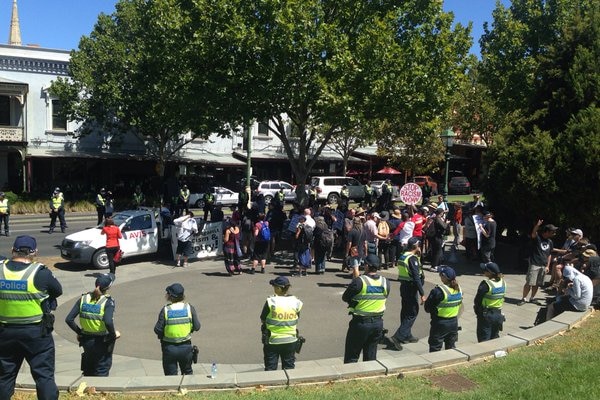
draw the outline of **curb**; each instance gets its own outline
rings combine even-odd
[[[509,352],[517,348],[536,344],[541,340],[549,338],[571,329],[585,320],[593,314],[594,310],[590,308],[584,313],[565,312],[551,320],[523,331],[508,334],[497,339],[475,344],[468,344],[449,350],[418,355],[383,357],[377,360],[344,365],[342,358],[298,362],[296,370],[250,371],[218,374],[214,379],[202,373],[184,376],[100,377],[66,376],[56,375],[56,382],[60,391],[75,392],[82,387],[94,387],[96,392],[129,393],[143,393],[156,392],[179,393],[190,391],[202,391],[219,389],[232,390],[256,387],[269,388],[322,383],[364,378],[374,378],[409,373],[424,373],[429,371],[483,360],[494,356],[497,351]],[[29,374],[18,374],[16,389],[35,390],[35,383]],[[210,365],[198,364],[197,371],[210,370]]]

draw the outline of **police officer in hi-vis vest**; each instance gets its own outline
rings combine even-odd
[[[184,215],[184,210],[186,215],[189,211],[189,207],[190,191],[187,185],[185,183],[180,190],[179,195],[178,204],[179,202],[178,209],[178,215]]]
[[[383,316],[385,309],[386,300],[389,294],[390,288],[389,282],[385,277],[378,275],[379,258],[373,254],[369,254],[365,259],[365,274],[353,279],[342,296],[342,300],[348,303],[349,312],[352,316],[346,336],[345,346],[344,363],[357,363],[362,350],[364,361],[376,360],[377,347],[383,336]]]
[[[52,335],[54,317],[50,312],[56,308],[56,298],[62,294],[62,287],[51,271],[41,264],[33,261],[37,254],[37,244],[35,238],[28,236],[18,236],[13,245],[11,259],[0,262],[0,399],[9,399],[13,396],[16,378],[24,360],[28,362],[36,387],[37,399],[58,399],[58,390],[54,379],[55,367],[55,347]]]
[[[504,316],[502,313],[502,308],[506,291],[506,284],[499,267],[496,263],[492,262],[479,264],[486,278],[481,282],[478,288],[474,301],[474,310],[477,317],[477,336],[478,342],[481,342],[493,339],[498,338],[504,321]]]
[[[57,216],[60,222],[61,232],[65,233],[66,224],[64,214],[65,216],[64,203],[64,197],[62,193],[58,187],[54,190],[49,203],[50,211],[50,218],[51,218],[49,231],[50,235],[54,231],[56,223]]]
[[[424,282],[424,276],[420,259],[421,253],[420,238],[416,237],[411,237],[407,243],[407,251],[402,254],[398,260],[398,278],[400,282],[401,307],[400,320],[400,326],[390,340],[397,350],[402,350],[402,344],[407,343],[414,343],[419,340],[412,335],[411,329],[415,322],[419,311],[419,303],[423,304],[425,300],[425,295],[423,286]]]
[[[195,309],[191,304],[184,302],[184,287],[178,283],[174,283],[166,288],[166,298],[169,303],[163,307],[159,313],[157,321],[154,328],[154,331],[161,342],[163,371],[165,375],[177,375],[178,371],[178,365],[182,375],[189,375],[193,374],[192,364],[193,348],[191,341],[191,333],[199,330],[201,326]]]
[[[97,212],[97,225],[101,224],[103,220],[105,215],[106,205],[106,192],[105,188],[101,188],[95,199],[95,204]]]
[[[273,287],[275,294],[267,298],[260,315],[265,371],[276,370],[278,365],[279,358],[281,357],[282,369],[294,369],[295,365],[295,354],[298,343],[298,333],[297,328],[299,316],[303,303],[296,296],[288,295],[288,291],[291,285],[287,277],[280,276],[269,282]]]
[[[5,196],[5,192],[0,192],[0,231],[4,223],[4,232],[6,237],[10,236],[9,222],[10,210],[10,205],[8,200]]]
[[[425,311],[431,314],[431,325],[428,343],[430,352],[440,351],[444,345],[446,350],[455,348],[455,343],[458,338],[458,315],[462,302],[462,292],[456,279],[456,273],[451,267],[445,266],[440,266],[438,270],[441,281],[441,284],[436,286],[430,293],[425,302],[424,307]]]
[[[95,289],[90,292],[83,294],[73,307],[65,319],[68,326],[76,333],[79,344],[83,349],[81,368],[84,376],[108,376],[112,363],[112,355],[116,339],[120,337],[120,333],[115,330],[113,318],[115,306],[114,300],[106,293],[114,281],[114,275],[106,274],[98,277],[95,282]],[[79,327],[75,322],[75,318],[79,315]]]

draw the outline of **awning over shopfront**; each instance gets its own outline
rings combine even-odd
[[[206,165],[219,166],[240,167],[244,167],[246,163],[234,157],[230,154],[225,154],[206,152],[200,152],[202,153],[187,154],[183,157],[176,158],[177,161],[191,163],[197,163]]]
[[[252,153],[252,160],[269,161],[277,161],[288,160],[288,157],[286,153],[275,151],[257,151]],[[329,151],[324,151],[319,155],[318,160],[321,161],[341,162],[343,160],[341,156],[337,153]],[[352,156],[347,160],[353,164],[356,163],[361,164],[366,162],[366,161],[356,157]],[[237,151],[233,153],[234,156],[244,160],[246,160],[248,155],[244,152]]]

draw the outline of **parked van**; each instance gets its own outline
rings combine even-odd
[[[362,184],[354,178],[341,176],[316,176],[311,178],[311,185],[316,187],[317,195],[317,200],[322,201],[326,201],[331,204],[336,203],[340,200],[340,194],[342,186],[346,186],[349,192],[350,199],[356,201],[361,201],[364,197],[364,189]]]

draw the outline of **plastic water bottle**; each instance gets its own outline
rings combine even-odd
[[[217,374],[217,364],[214,362],[213,361],[211,368],[211,373],[210,377],[211,379],[215,379]]]
[[[494,353],[495,358],[500,358],[505,357],[507,356],[507,352],[503,350],[499,350]]]

